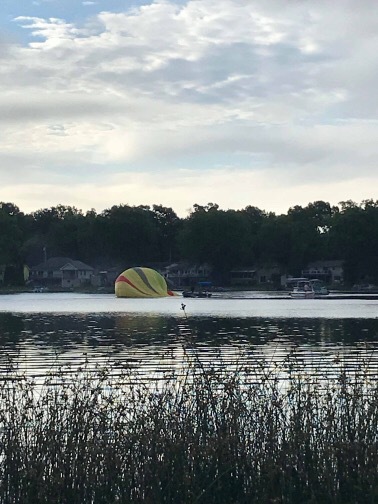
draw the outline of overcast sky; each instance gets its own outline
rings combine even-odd
[[[343,200],[378,199],[378,134],[377,121],[378,89],[378,2],[345,0],[223,0],[159,1],[0,0],[0,201],[12,201],[25,212],[62,204],[100,211],[115,204],[161,204],[172,207],[180,216],[186,216],[193,204],[219,203],[220,207],[239,209],[251,204],[265,210],[286,213],[290,206],[322,200],[335,204]]]

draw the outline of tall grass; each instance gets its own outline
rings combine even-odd
[[[58,369],[47,376],[42,386],[10,370],[0,383],[0,503],[155,503],[301,503],[378,503],[378,385],[363,367],[351,376],[341,369],[337,378],[319,383],[289,361],[285,364],[288,380],[280,380],[281,369],[273,372],[270,364],[230,370],[223,366],[211,367],[202,365],[191,341],[186,342],[185,353],[186,372],[175,371],[155,383],[146,383],[133,369],[105,368],[78,370],[74,376]]]

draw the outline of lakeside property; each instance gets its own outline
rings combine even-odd
[[[179,287],[190,287],[194,281],[212,281],[216,286],[241,285],[283,285],[282,276],[309,276],[323,280],[330,286],[378,285],[378,273],[376,255],[378,244],[378,201],[365,200],[359,204],[348,200],[335,207],[324,201],[309,203],[305,208],[297,205],[289,209],[287,214],[278,215],[249,206],[241,210],[221,210],[217,204],[194,205],[187,218],[181,220],[172,209],[160,205],[144,206],[115,205],[99,214],[93,211],[85,213],[75,208],[61,205],[37,211],[27,216],[13,203],[0,202],[0,216],[3,228],[3,238],[0,249],[0,284],[13,285],[24,283],[29,270],[33,280],[54,283],[58,275],[62,287],[75,287],[89,282],[103,287],[108,282],[113,283],[118,274],[131,267],[149,267],[157,270]],[[55,270],[49,263],[65,257],[65,263],[57,264]]]

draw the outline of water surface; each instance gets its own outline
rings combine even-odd
[[[113,363],[130,367],[140,374],[151,379],[159,379],[171,370],[185,367],[186,355],[194,349],[205,366],[240,367],[262,365],[271,369],[286,367],[289,361],[304,368],[314,376],[327,377],[335,375],[342,366],[353,371],[363,362],[372,376],[378,372],[378,301],[339,299],[300,300],[268,298],[261,295],[243,299],[191,299],[175,298],[153,299],[118,299],[111,295],[55,294],[44,293],[0,296],[0,372],[4,373],[11,366],[36,377],[42,377],[50,370],[62,366],[68,372],[73,372],[87,361],[92,366]],[[182,303],[186,304],[185,313],[182,309]]]
[[[323,318],[378,318],[378,299],[336,299],[326,296],[321,299],[290,299],[282,293],[279,297],[276,293],[234,292],[230,294],[215,294],[211,299],[194,299],[178,297],[172,297],[152,299],[133,299],[117,298],[112,294],[97,294],[49,293],[5,295],[0,296],[0,311],[23,313],[93,313],[154,314],[176,316],[180,313],[181,302],[185,304],[187,313],[192,316],[247,317]]]

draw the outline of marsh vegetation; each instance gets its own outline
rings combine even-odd
[[[202,364],[195,349],[190,343],[184,348],[183,366],[166,374],[163,380],[141,379],[135,369],[118,366],[92,368],[88,365],[71,373],[61,369],[52,370],[40,383],[9,368],[0,383],[0,502],[7,503],[179,503],[335,503],[376,502],[378,496],[377,451],[378,385],[370,375],[368,363],[363,363],[351,373],[340,368],[334,379],[322,380],[306,373],[300,364],[290,357],[279,366],[259,362],[255,367],[236,366],[231,370],[219,362],[214,366]]]

